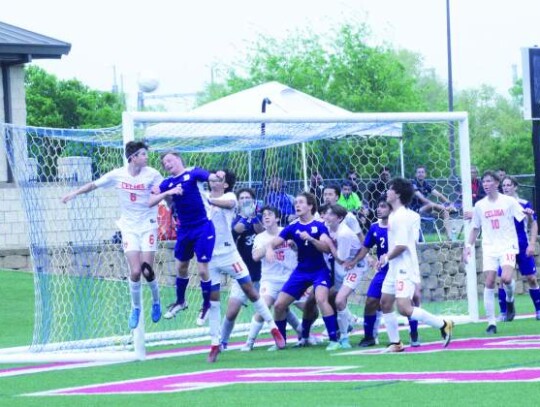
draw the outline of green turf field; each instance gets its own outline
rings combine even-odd
[[[420,329],[422,346],[416,350],[408,349],[402,354],[379,354],[376,348],[369,348],[367,353],[360,353],[360,348],[329,353],[324,350],[324,345],[308,348],[269,352],[266,345],[247,353],[231,350],[221,353],[216,364],[206,364],[207,343],[191,344],[192,350],[197,351],[196,345],[204,345],[200,353],[188,355],[178,352],[169,357],[162,353],[163,349],[150,349],[147,361],[105,365],[76,366],[66,370],[56,364],[56,370],[41,365],[42,371],[32,373],[21,369],[18,376],[7,366],[0,365],[0,406],[92,406],[96,405],[119,406],[220,406],[413,406],[536,406],[540,397],[540,322],[530,317],[499,324],[499,334],[489,339],[484,332],[486,323],[458,325],[455,330],[455,339],[446,350],[441,350],[439,332],[429,328]],[[0,343],[4,346],[28,344],[32,334],[33,283],[31,274],[4,272],[0,292],[4,303],[0,317]],[[88,389],[77,390],[87,395],[30,395],[48,391],[138,379],[132,383],[120,383],[108,387],[109,391],[122,391],[130,394],[88,394]],[[517,305],[518,311],[531,312],[532,306],[527,296],[520,296]],[[467,338],[487,338],[489,342],[473,341]],[[351,343],[358,343],[360,334],[351,337]],[[404,329],[401,338],[407,343],[407,335]],[[413,374],[424,374],[421,379]],[[244,338],[234,338],[239,342]]]

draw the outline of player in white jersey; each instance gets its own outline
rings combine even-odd
[[[325,187],[323,191],[323,197],[324,203],[332,205],[337,204],[340,197],[341,191],[338,185],[332,184]],[[364,238],[363,233],[361,229],[360,224],[356,216],[352,212],[347,211],[345,217],[343,221],[358,237],[362,242]]]
[[[275,248],[276,262],[268,262],[265,256],[267,248],[275,237],[284,229],[278,225],[280,217],[279,212],[276,208],[267,206],[262,211],[262,222],[266,230],[256,236],[253,243],[252,256],[255,261],[261,261],[261,271],[260,294],[263,298],[266,304],[270,307],[274,304],[283,286],[290,276],[297,264],[297,256],[290,243],[286,241],[281,245]],[[252,319],[246,343],[241,349],[243,351],[251,351],[258,335],[263,326],[264,321],[260,315],[255,314]],[[294,314],[290,310],[287,319],[290,324],[292,320],[293,327],[298,330],[299,328],[299,322]]]
[[[502,268],[501,281],[504,285],[506,294],[509,298],[513,298],[513,291],[512,278],[516,263],[516,256],[519,251],[518,240],[514,220],[521,221],[526,217],[521,206],[515,198],[498,193],[499,179],[494,171],[486,171],[482,177],[482,185],[487,195],[476,203],[473,210],[471,231],[463,252],[463,259],[466,264],[469,260],[472,247],[482,229],[482,244],[483,270],[485,274],[484,303],[488,324],[487,333],[492,334],[497,333],[494,294],[498,267]]]
[[[232,234],[232,221],[235,215],[235,210],[237,203],[236,195],[232,191],[237,177],[230,171],[225,171],[225,180],[210,180],[210,194],[208,200],[209,206],[209,216],[213,223],[216,231],[216,241],[212,258],[209,264],[209,271],[212,284],[210,298],[209,318],[211,342],[211,349],[207,359],[209,363],[215,362],[220,351],[220,283],[223,275],[228,275],[237,281],[242,290],[253,304],[256,310],[271,327],[271,333],[278,347],[285,347],[285,341],[276,326],[267,305],[260,297],[251,280],[249,272],[236,247]]]
[[[348,336],[348,330],[350,323],[350,313],[347,308],[347,301],[349,297],[359,286],[362,278],[367,268],[365,259],[360,261],[353,267],[348,270],[345,268],[344,263],[353,259],[360,250],[362,246],[360,239],[345,223],[345,218],[348,212],[345,208],[338,204],[334,204],[321,208],[321,214],[329,231],[333,246],[331,246],[331,252],[334,264],[334,285],[331,289],[336,292],[335,301],[337,313],[337,318],[340,335],[339,344],[341,349],[351,349]]]
[[[142,142],[131,141],[125,145],[125,154],[128,162],[127,166],[110,171],[95,181],[87,183],[78,189],[69,193],[62,198],[62,202],[66,203],[78,195],[90,192],[100,187],[109,187],[117,189],[121,211],[121,216],[117,223],[121,231],[123,248],[128,264],[130,272],[129,282],[132,304],[132,309],[129,321],[129,328],[134,329],[138,326],[141,306],[141,274],[146,278],[152,293],[153,303],[151,315],[153,322],[158,322],[161,317],[161,311],[158,285],[153,268],[154,259],[157,248],[157,207],[149,208],[149,202],[152,188],[160,184],[163,178],[157,170],[147,167],[148,157],[148,146]]]
[[[414,305],[412,301],[416,286],[420,282],[419,275],[419,267],[416,246],[418,240],[420,228],[420,219],[418,214],[406,207],[410,202],[414,194],[414,189],[411,182],[403,178],[394,178],[390,183],[387,192],[387,202],[393,207],[388,222],[388,253],[382,256],[378,261],[378,269],[389,263],[389,270],[382,285],[381,307],[390,342],[386,352],[400,352],[405,350],[399,336],[397,317],[393,311],[395,301],[400,314],[440,329],[444,347],[448,346],[451,339],[453,324],[451,320],[446,321]]]

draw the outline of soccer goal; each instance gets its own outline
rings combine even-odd
[[[374,220],[374,205],[383,172],[413,178],[417,166],[424,166],[430,183],[452,203],[452,211],[435,212],[423,218],[422,224],[424,243],[419,245],[423,290],[423,306],[464,321],[478,320],[478,299],[475,263],[464,266],[460,261],[464,237],[469,232],[461,220],[461,210],[471,208],[469,140],[466,113],[402,113],[356,114],[322,117],[290,117],[267,115],[248,117],[208,117],[185,114],[124,112],[122,127],[94,130],[77,130],[3,126],[2,130],[9,162],[19,188],[30,231],[29,245],[34,267],[35,295],[35,324],[29,359],[143,359],[147,345],[196,340],[208,334],[208,328],[196,328],[195,321],[201,300],[195,268],[187,291],[189,308],[173,319],[152,323],[146,311],[136,331],[129,331],[127,323],[130,309],[127,266],[115,224],[119,211],[114,191],[99,189],[63,205],[59,200],[65,193],[123,164],[123,144],[132,139],[147,141],[151,148],[150,165],[162,171],[158,154],[170,150],[181,152],[186,166],[199,166],[212,170],[228,168],[237,174],[237,188],[248,187],[254,190],[261,206],[271,193],[278,193],[290,201],[298,191],[311,190],[318,196],[322,195],[321,185],[350,185],[363,203],[357,214],[365,228]],[[156,260],[163,306],[174,300],[174,242],[162,241]],[[351,306],[354,314],[361,315],[366,290],[372,275],[367,275]],[[235,331],[242,332],[253,312],[249,307],[241,312]],[[148,311],[150,303],[149,290],[143,288],[143,303]],[[8,357],[10,351],[2,350],[0,360],[26,360]],[[225,309],[227,297],[224,293],[222,302]]]

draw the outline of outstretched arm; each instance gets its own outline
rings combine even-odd
[[[78,189],[71,192],[65,195],[61,200],[63,203],[67,203],[69,201],[73,199],[77,196],[81,194],[85,194],[94,190],[98,188],[97,187],[94,182],[89,182]]]

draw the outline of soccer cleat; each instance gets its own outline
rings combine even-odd
[[[156,323],[160,320],[162,314],[161,311],[160,303],[154,303],[152,306],[151,317],[153,322]]]
[[[210,352],[207,358],[207,362],[210,363],[215,363],[217,360],[218,355],[220,352],[220,345],[212,345],[211,348]]]
[[[536,311],[536,320],[540,320],[540,310],[538,311]]]
[[[486,328],[486,333],[489,334],[495,334],[497,333],[497,329],[496,325],[488,325],[487,330]]]
[[[208,318],[208,312],[210,308],[211,307],[206,307],[203,305],[199,312],[197,320],[196,319],[196,324],[199,326],[204,326]]]
[[[413,347],[420,347],[421,345],[417,332],[410,334],[410,346]]]
[[[339,340],[339,344],[341,349],[351,349],[352,347],[350,343],[348,338],[343,338]]]
[[[390,343],[387,347],[383,352],[384,353],[396,353],[403,352],[405,349],[403,345],[400,340],[400,342],[394,343]]]
[[[282,349],[286,348],[286,344],[285,340],[277,327],[273,327],[270,332],[274,340],[277,347],[277,348]]]
[[[334,341],[330,341],[326,348],[326,351],[334,351],[339,350],[341,349],[340,344],[339,342]]]
[[[507,314],[506,321],[509,322],[514,320],[515,316],[515,306],[513,301],[511,302],[507,302]]]
[[[455,323],[451,320],[444,320],[444,324],[442,328],[441,329],[441,335],[443,339],[443,347],[447,347],[451,341],[454,324]]]
[[[223,342],[220,343],[220,351],[224,351],[228,350],[228,344],[229,343],[221,341]]]
[[[359,342],[358,346],[361,347],[369,347],[374,346],[376,345],[376,341],[375,338],[371,337],[365,337]]]
[[[250,341],[247,341],[244,346],[243,345],[240,349],[241,352],[248,352],[252,351],[254,346],[254,342]]]
[[[268,352],[272,352],[280,350],[276,345],[274,345],[270,346],[267,350]]]
[[[304,338],[300,338],[297,343],[292,346],[295,348],[297,348],[308,347],[312,345],[309,340],[309,339]]]
[[[175,317],[177,313],[188,308],[188,303],[184,302],[180,304],[178,303],[173,303],[169,305],[167,311],[163,316],[166,319],[171,319]]]
[[[139,322],[140,314],[140,308],[133,308],[128,322],[129,324],[129,328],[132,329],[132,330],[137,328]]]
[[[502,312],[499,314],[498,321],[501,322],[506,322],[507,320],[507,314]]]

